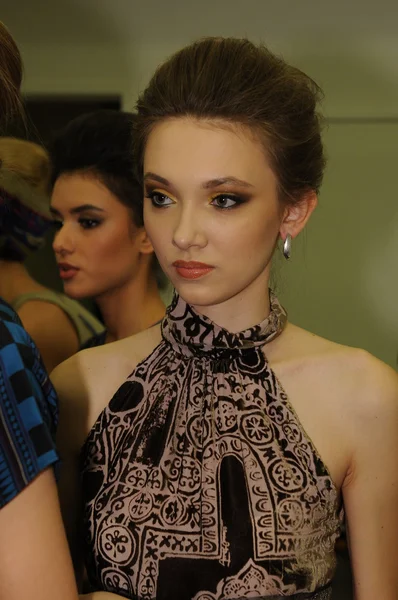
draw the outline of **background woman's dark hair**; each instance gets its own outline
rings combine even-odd
[[[263,45],[258,46],[245,39],[225,38],[206,38],[183,48],[158,68],[145,91],[140,96],[137,103],[138,117],[136,125],[135,144],[136,160],[141,174],[145,145],[149,134],[156,123],[165,119],[186,116],[204,119],[218,119],[228,123],[249,126],[259,136],[265,147],[278,180],[281,199],[290,202],[298,201],[302,195],[310,190],[318,191],[322,182],[325,160],[321,138],[320,116],[317,112],[317,103],[322,95],[321,90],[312,79],[271,52]]]
[[[23,73],[23,68],[21,56],[18,48],[13,38],[8,30],[2,22],[0,22],[0,133],[4,131],[10,120],[16,116],[24,118],[24,112],[23,105],[20,94],[20,89]]]
[[[79,116],[58,132],[49,145],[49,149],[52,166],[52,185],[62,174],[86,173],[98,179],[125,205],[132,210],[134,222],[139,227],[143,226],[142,205],[142,189],[136,177],[132,156],[133,125],[136,118],[134,114],[112,110],[101,110]]]
[[[138,181],[132,155],[133,134],[136,115],[130,113],[113,110],[101,110],[79,116],[58,132],[49,145],[49,149],[52,166],[52,186],[61,175],[79,173],[91,175],[98,180],[127,207],[131,210],[133,221],[137,227],[143,227],[143,196],[142,187]],[[160,287],[165,284],[165,278],[154,254],[153,256],[153,269]]]

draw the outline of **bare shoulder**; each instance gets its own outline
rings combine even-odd
[[[63,332],[66,329],[72,331],[77,339],[77,335],[74,327],[70,319],[62,308],[53,303],[40,300],[30,300],[24,303],[17,311],[23,323],[27,323],[33,327],[35,326],[38,332],[45,324],[52,323],[56,323],[57,327],[61,327]]]
[[[353,465],[354,457],[365,456],[370,439],[381,440],[386,434],[392,443],[398,432],[398,377],[394,370],[364,350],[335,343],[304,330],[289,323],[282,335],[264,348],[270,365],[284,388],[304,428],[308,432],[329,470],[337,487],[341,487]]]
[[[80,368],[85,375],[87,380],[97,381],[99,377],[103,385],[104,380],[122,382],[133,371],[137,364],[147,357],[161,341],[161,337],[160,326],[156,326],[119,341],[111,343],[95,348],[85,350],[78,353],[75,358],[79,362]]]
[[[332,390],[335,396],[337,391],[344,404],[362,418],[370,417],[383,411],[387,414],[398,409],[398,374],[390,367],[363,349],[342,345],[316,335],[289,323],[285,333],[281,338],[281,343],[275,354],[276,358],[282,358],[282,351],[284,356],[283,360],[294,370],[302,373],[312,381],[318,383],[319,389]]]
[[[156,326],[131,337],[99,347],[85,350],[79,352],[57,367],[51,374],[51,379],[58,394],[61,410],[61,416],[70,414],[75,423],[79,417],[79,423],[83,424],[81,433],[78,437],[81,442],[86,436],[100,413],[110,401],[114,394],[139,363],[149,355],[161,341],[160,326]]]
[[[58,386],[75,391],[76,386],[80,388],[83,384],[88,385],[100,378],[102,385],[107,378],[113,377],[117,380],[128,376],[138,363],[151,353],[161,340],[160,326],[157,326],[125,339],[93,348],[82,350],[60,365],[52,372],[51,377]]]

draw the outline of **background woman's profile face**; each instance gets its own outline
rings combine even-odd
[[[57,179],[52,193],[51,206],[57,231],[53,245],[66,293],[74,298],[98,297],[126,283],[135,276],[138,266],[142,229],[134,225],[131,211],[104,185],[95,177],[75,173],[63,175]]]
[[[165,120],[155,126],[148,138],[144,158],[144,214],[145,226],[162,267],[178,291],[187,302],[199,306],[222,303],[233,297],[267,289],[271,259],[283,216],[283,208],[278,198],[276,177],[271,168],[263,146],[247,127],[234,128],[226,123],[206,121],[186,117]]]

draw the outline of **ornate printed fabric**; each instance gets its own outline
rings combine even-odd
[[[265,357],[262,347],[281,333],[286,322],[286,313],[271,293],[271,313],[263,323],[238,334],[228,332],[197,313],[179,297],[175,297],[162,323],[163,339],[150,356],[138,365],[99,417],[82,450],[82,475],[85,518],[87,572],[94,589],[110,591],[134,600],[175,600],[274,599],[289,596],[296,600],[328,600],[335,566],[334,546],[340,527],[337,490]]]

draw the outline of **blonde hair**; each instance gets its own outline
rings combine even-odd
[[[26,182],[32,188],[36,191],[48,195],[50,187],[51,165],[49,155],[43,147],[35,143],[14,138],[4,137],[0,138],[0,171],[3,171],[14,174]]]
[[[23,67],[20,53],[15,41],[4,24],[0,20],[0,129],[7,124],[10,119],[16,115],[24,119],[24,109],[20,94],[20,90],[23,73]]]

